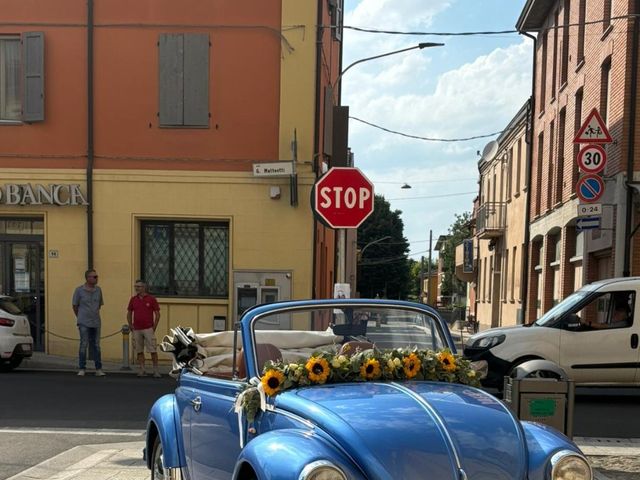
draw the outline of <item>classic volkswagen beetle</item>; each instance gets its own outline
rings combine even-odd
[[[173,352],[178,383],[175,393],[161,397],[150,410],[144,454],[153,479],[324,480],[397,479],[474,480],[592,480],[592,470],[578,447],[562,434],[544,425],[518,421],[500,401],[476,387],[478,374],[472,363],[457,356],[449,330],[437,311],[425,305],[386,300],[339,299],[274,303],[255,307],[244,313],[236,331],[200,335],[179,327],[163,343],[163,350]]]

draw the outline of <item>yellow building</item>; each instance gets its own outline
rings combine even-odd
[[[35,70],[30,78],[18,79],[0,68],[0,82],[24,82],[11,98],[0,97],[0,268],[3,293],[15,296],[30,319],[37,349],[56,355],[77,356],[78,334],[70,300],[74,288],[84,283],[84,270],[95,267],[106,303],[102,309],[102,357],[107,360],[122,358],[121,326],[126,323],[126,309],[135,279],[143,278],[158,298],[162,317],[157,333],[159,339],[178,324],[200,331],[230,329],[241,311],[257,303],[322,295],[329,287],[317,285],[316,277],[333,284],[333,237],[314,220],[309,204],[310,190],[323,165],[333,163],[323,146],[324,110],[323,91],[339,74],[341,29],[316,27],[341,23],[341,15],[332,2],[240,0],[218,10],[193,0],[172,4],[143,0],[128,4],[128,11],[103,2],[88,25],[85,0],[70,0],[65,11],[56,10],[56,23],[49,23],[54,7],[45,0],[25,18],[20,0],[9,0],[2,5],[5,24],[39,24],[39,33],[0,26],[0,51],[14,51],[19,63]],[[317,240],[327,254],[319,260]]]
[[[480,177],[480,194],[475,219],[476,238],[474,251],[476,255],[476,317],[482,329],[493,327],[514,325],[523,321],[522,304],[522,295],[523,273],[522,268],[525,225],[526,197],[527,193],[526,180],[526,144],[525,140],[526,128],[527,104],[525,104],[499,137],[494,150],[489,154],[489,158],[482,158],[479,163]]]

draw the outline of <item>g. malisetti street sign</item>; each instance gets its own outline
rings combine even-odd
[[[80,189],[80,185],[76,184],[50,184],[46,185],[38,184],[5,184],[0,186],[0,204],[13,205],[49,205],[68,206],[87,205],[88,203]]]

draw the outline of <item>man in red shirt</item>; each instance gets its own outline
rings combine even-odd
[[[127,320],[129,327],[133,333],[134,344],[134,348],[140,368],[138,376],[142,377],[146,375],[145,370],[145,359],[144,352],[145,348],[151,355],[153,366],[153,375],[156,379],[161,377],[158,371],[158,359],[155,333],[160,317],[160,311],[158,303],[155,297],[147,293],[147,286],[145,282],[141,280],[136,280],[135,285],[136,294],[130,299],[127,310]]]

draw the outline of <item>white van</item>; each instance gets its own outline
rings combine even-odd
[[[504,374],[508,376],[516,366],[530,359],[543,359],[556,362],[577,385],[640,385],[640,350],[638,346],[640,330],[640,313],[638,303],[640,276],[604,280],[587,285],[566,298],[530,325],[489,329],[470,337],[464,347],[464,356],[472,360],[487,360],[489,368],[488,377],[482,382],[485,386],[502,388]]]

